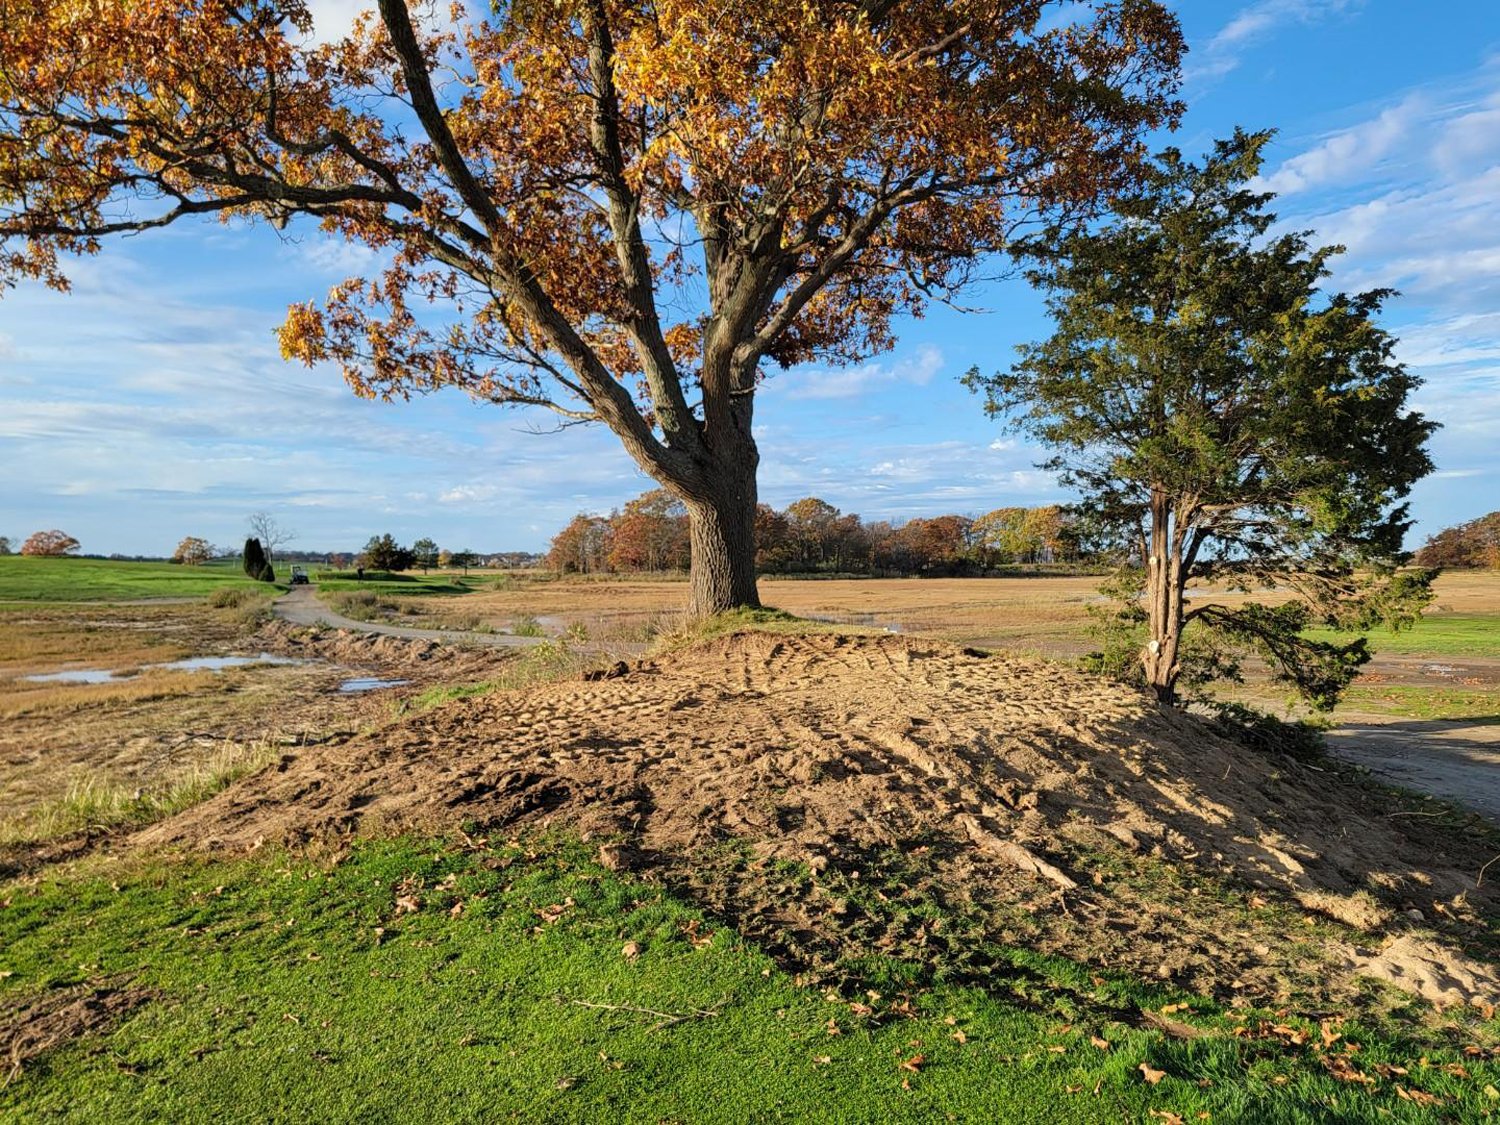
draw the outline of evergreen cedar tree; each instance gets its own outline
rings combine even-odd
[[[425,574],[432,566],[438,565],[440,553],[437,543],[429,538],[422,538],[413,543],[410,552],[416,565],[420,565]]]
[[[768,369],[806,362],[847,363],[892,346],[892,319],[949,296],[980,273],[1027,219],[1083,217],[1132,184],[1143,160],[1142,135],[1177,121],[1181,29],[1161,1],[823,0],[746,5],[738,0],[499,0],[471,22],[413,18],[405,0],[384,0],[340,42],[312,44],[308,10],[297,0],[4,0],[0,68],[0,273],[64,286],[62,255],[95,252],[104,238],[206,214],[285,223],[307,215],[329,233],[373,250],[384,271],[338,284],[323,301],[293,305],[279,335],[286,357],[337,364],[359,394],[389,397],[458,386],[482,402],[536,406],[609,427],[642,469],[687,506],[692,542],[691,609],[702,613],[758,603],[753,564],[758,452],[752,428],[755,394]]]
[[[390,533],[370,538],[359,557],[360,565],[368,569],[392,573],[407,570],[418,561],[412,549],[399,545]]]
[[[275,582],[274,570],[258,538],[251,537],[246,540],[243,552],[242,561],[244,572],[254,580],[266,582]]]
[[[76,553],[80,548],[80,542],[58,529],[34,532],[22,545],[20,554],[27,556],[59,557]]]
[[[1240,655],[1253,649],[1314,705],[1330,706],[1369,656],[1363,637],[1346,644],[1313,642],[1301,634],[1312,622],[1346,631],[1409,624],[1430,598],[1431,572],[1400,569],[1409,487],[1433,469],[1424,446],[1435,425],[1405,407],[1418,381],[1391,358],[1394,340],[1373,321],[1389,291],[1319,296],[1335,246],[1311,250],[1303,232],[1270,237],[1269,195],[1249,190],[1270,134],[1237,132],[1196,166],[1171,149],[1159,156],[1140,188],[1115,204],[1118,218],[1090,232],[1049,231],[1017,248],[1030,259],[1030,279],[1047,291],[1056,329],[1049,340],[1020,348],[1020,361],[1005,374],[966,377],[972,388],[987,393],[989,409],[1056,451],[1049,467],[1083,497],[1074,514],[1093,534],[1141,564],[1121,584],[1120,636],[1145,632],[1130,657],[1160,698],[1173,701],[1180,683],[1237,675]],[[1233,607],[1183,593],[1191,579],[1220,581],[1242,591],[1290,590],[1288,601]]]

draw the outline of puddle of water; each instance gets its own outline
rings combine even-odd
[[[381,679],[373,677],[360,677],[347,680],[341,683],[338,689],[340,693],[355,693],[405,685],[411,681],[404,679]]]
[[[29,682],[43,682],[97,684],[133,678],[128,676],[118,676],[109,670],[85,669],[24,676],[20,679]]]
[[[198,657],[151,665],[148,667],[175,670],[210,670],[217,671],[232,667],[238,667],[256,664],[294,665],[310,663],[306,660],[281,656],[263,652],[256,656]]]
[[[148,665],[144,667],[155,669],[196,671],[201,670],[219,671],[227,668],[260,664],[295,665],[313,663],[304,659],[285,657],[263,652],[256,656],[198,657]],[[120,674],[104,669],[83,669],[20,677],[25,681],[93,684],[128,681],[137,678],[138,674]]]

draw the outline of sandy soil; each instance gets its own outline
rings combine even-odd
[[[139,833],[135,844],[239,852],[277,841],[300,844],[378,830],[501,832],[560,824],[607,840],[614,864],[646,867],[691,886],[726,848],[747,847],[756,860],[733,879],[702,879],[700,889],[747,931],[808,962],[837,947],[852,912],[844,891],[883,856],[921,857],[944,896],[991,914],[1001,935],[1097,964],[1132,968],[1218,991],[1277,994],[1292,980],[1327,995],[1359,965],[1400,961],[1411,910],[1452,919],[1457,934],[1486,934],[1479,914],[1495,907],[1495,883],[1475,878],[1491,855],[1480,840],[1401,811],[1357,780],[1264,757],[1219,737],[1193,717],[1159,709],[1143,696],[1057,665],[899,637],[749,634],[615,669],[609,678],[555,684],[460,701],[344,744],[288,751],[279,762],[203,804]],[[1441,963],[1422,980],[1469,981],[1467,999],[1500,1000],[1500,979],[1422,931],[1420,953]],[[1285,918],[1258,922],[1255,904],[1280,903],[1352,925],[1349,940],[1310,948]],[[1161,898],[1146,894],[1120,872],[1164,861],[1186,874],[1194,888]],[[802,893],[777,890],[776,862],[805,863],[815,878]],[[923,950],[947,940],[922,927],[883,939]]]

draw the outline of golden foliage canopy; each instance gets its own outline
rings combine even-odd
[[[328,231],[380,251],[380,270],[337,286],[324,302],[293,306],[281,332],[285,353],[307,361],[334,360],[361,394],[402,395],[452,384],[488,401],[540,404],[610,424],[648,468],[671,476],[754,389],[765,361],[849,360],[889,345],[891,317],[957,290],[1028,215],[1091,208],[1134,176],[1142,130],[1172,121],[1180,35],[1174,19],[1154,0],[1096,2],[1085,19],[1062,23],[1044,0],[819,0],[751,5],[723,0],[517,0],[477,20],[385,0],[343,40],[317,45],[301,0],[0,0],[0,276],[66,285],[58,256],[96,251],[102,237],[195,215],[316,218]]]

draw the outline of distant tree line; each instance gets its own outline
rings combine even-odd
[[[1058,506],[1000,508],[976,518],[954,514],[912,519],[898,525],[885,521],[866,521],[813,496],[778,510],[761,503],[755,518],[756,566],[761,574],[847,573],[851,574],[948,576],[980,573],[1003,566],[1077,561],[1084,556],[1069,517]],[[624,573],[689,569],[691,549],[687,516],[682,504],[661,489],[639,496],[608,516],[580,512],[554,538],[543,563],[550,569],[565,573]]]
[[[1500,510],[1445,530],[1430,537],[1416,555],[1416,562],[1423,567],[1454,568],[1500,568]]]

